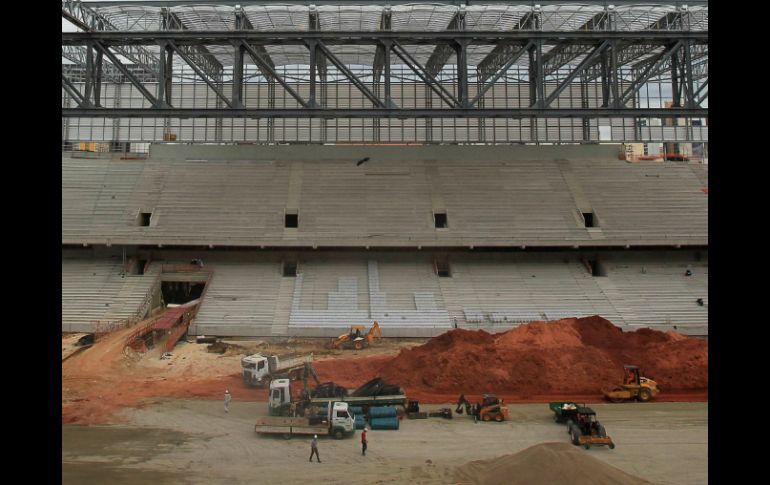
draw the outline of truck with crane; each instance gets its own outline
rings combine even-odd
[[[337,402],[343,402],[353,406],[361,406],[365,411],[371,407],[395,405],[406,406],[407,398],[403,390],[397,386],[365,386],[362,393],[360,389],[352,394],[343,388],[336,387],[334,392],[321,395],[316,392],[319,388],[328,389],[328,383],[321,384],[311,364],[306,364],[301,372],[304,386],[299,392],[297,398],[294,400],[290,379],[276,379],[270,382],[270,393],[268,401],[269,414],[273,416],[302,414],[305,409],[314,406],[325,406]],[[308,377],[312,377],[316,383],[316,391],[310,390],[308,386]],[[392,392],[381,392],[377,389],[388,391]],[[372,380],[369,384],[377,380]],[[374,390],[369,392],[369,388]]]
[[[348,404],[343,402],[330,402],[323,406],[317,406],[306,408],[301,416],[288,417],[284,416],[268,416],[258,418],[254,430],[258,434],[278,434],[289,440],[293,435],[320,435],[327,434],[337,439],[341,439],[346,436],[352,436],[355,432],[355,417],[349,408]],[[286,379],[277,379],[272,384],[281,381]]]

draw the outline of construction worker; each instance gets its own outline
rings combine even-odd
[[[317,435],[314,435],[314,436],[311,442],[311,454],[309,460],[311,462],[312,462],[312,458],[315,453],[317,460],[320,464],[320,457],[318,453],[317,442]]]
[[[363,431],[362,432],[361,438],[362,448],[362,455],[365,456],[368,440],[367,442],[366,434],[368,430],[369,429],[365,427]]]
[[[229,413],[229,404],[232,399],[232,397],[228,389],[226,389],[224,398],[224,402],[225,412]]]
[[[636,376],[635,372],[633,369],[629,370],[627,385],[628,384],[635,384]]]

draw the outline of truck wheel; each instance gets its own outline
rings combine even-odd
[[[502,414],[499,414],[495,415],[495,421],[497,422],[501,422],[503,421],[503,417]]]
[[[589,444],[585,444],[584,447],[586,450],[590,449],[590,445]]]
[[[342,439],[343,437],[343,431],[340,429],[335,429],[333,433],[333,437],[338,440]]]
[[[603,425],[599,424],[597,428],[597,430],[598,436],[602,437],[606,437],[606,431]]]
[[[639,401],[643,402],[647,402],[651,400],[652,396],[651,392],[649,389],[645,388],[640,388],[638,397]]]
[[[610,443],[609,446],[610,449],[614,449],[615,447],[614,443]]]
[[[573,429],[571,434],[572,442],[575,445],[579,445],[579,435],[573,427]]]
[[[357,350],[361,350],[363,347],[363,343],[359,341],[360,342],[355,342],[354,347]]]
[[[488,414],[484,414],[482,418],[482,421],[489,422],[491,420],[491,416]]]

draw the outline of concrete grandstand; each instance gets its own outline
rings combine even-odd
[[[454,325],[498,331],[529,321],[599,314],[628,330],[642,326],[708,335],[707,301],[708,294],[706,165],[619,162],[617,147],[336,147],[194,147],[162,145],[143,161],[63,158],[63,331],[87,331],[92,320],[125,318],[148,310],[146,293],[160,290],[157,281],[199,281],[172,275],[179,266],[200,258],[211,275],[191,334],[230,336],[332,336],[347,326],[377,319],[390,336],[433,336]],[[357,167],[355,163],[365,155],[371,160]],[[297,217],[287,224],[287,213]]]
[[[76,27],[62,34],[62,332],[88,332],[141,319],[162,303],[182,303],[200,297],[201,305],[189,334],[229,337],[334,336],[350,325],[378,321],[388,337],[429,337],[453,327],[502,331],[526,322],[598,314],[627,330],[645,327],[708,336],[708,59],[708,4],[670,5],[660,2],[484,2],[447,1],[364,6],[350,2],[108,1],[62,2],[63,18]]]

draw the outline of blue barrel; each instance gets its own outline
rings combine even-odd
[[[350,411],[357,416],[359,415],[363,415],[363,408],[360,406],[350,406]]]
[[[399,430],[399,419],[396,417],[384,417],[382,418],[372,418],[370,424],[373,430]]]
[[[366,426],[366,422],[363,415],[356,414],[355,417],[355,429],[362,429]]]
[[[372,418],[385,418],[396,417],[396,409],[393,407],[371,407],[369,410],[369,416]]]

